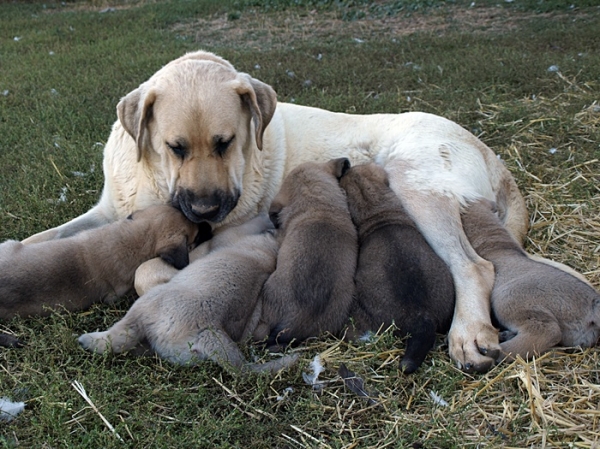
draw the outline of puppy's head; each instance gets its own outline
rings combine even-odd
[[[347,193],[351,193],[355,196],[360,196],[365,201],[370,201],[374,195],[380,195],[382,190],[387,190],[390,188],[389,179],[386,171],[379,165],[371,163],[354,166],[346,172],[340,181],[340,185]]]
[[[371,216],[385,209],[400,211],[402,210],[400,201],[390,187],[388,175],[382,167],[373,163],[354,166],[340,179],[340,185],[346,192],[350,212],[356,224],[360,224]]]
[[[261,149],[263,134],[275,111],[276,95],[271,87],[243,73],[236,72],[230,64],[210,53],[196,52],[169,63],[146,82],[122,99],[117,107],[118,117],[123,127],[135,141],[139,160],[145,163],[161,194],[171,197],[173,205],[181,209],[188,219],[197,223],[202,221],[221,222],[237,204],[242,191],[243,177],[246,163],[256,148]]]
[[[130,218],[135,221],[151,221],[151,232],[155,239],[151,239],[150,235],[142,237],[150,241],[154,240],[155,254],[171,265],[178,269],[182,269],[189,264],[189,251],[200,241],[208,240],[210,236],[210,227],[205,223],[197,224],[190,221],[177,209],[168,205],[156,205],[133,213]]]
[[[300,199],[308,199],[318,190],[322,188],[323,180],[327,185],[331,179],[335,179],[337,183],[350,168],[350,161],[346,158],[337,158],[324,163],[307,162],[300,165],[290,172],[284,179],[281,187],[278,193],[272,201],[269,211],[269,216],[275,228],[279,228],[282,224],[284,218],[282,211],[296,201]],[[327,190],[316,192],[317,194],[327,194]]]

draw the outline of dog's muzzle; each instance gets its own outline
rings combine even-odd
[[[187,189],[180,189],[174,194],[171,203],[176,207],[181,210],[186,217],[191,221],[197,223],[208,221],[216,223],[222,221],[233,209],[237,204],[240,196],[240,192],[228,193],[220,190],[214,191],[210,196],[197,196],[191,191]]]

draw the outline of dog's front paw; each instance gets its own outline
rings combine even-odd
[[[500,354],[501,349],[498,340],[498,333],[492,326],[485,324],[481,324],[477,332],[463,332],[459,329],[451,329],[449,335],[449,348],[450,356],[455,362],[459,368],[466,372],[486,372],[493,367]],[[468,326],[471,330],[478,326]]]
[[[79,344],[85,349],[89,351],[94,352],[101,354],[111,349],[111,345],[109,340],[106,335],[106,332],[95,332],[81,335],[78,339]]]

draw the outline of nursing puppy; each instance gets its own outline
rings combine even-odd
[[[263,310],[260,294],[261,289],[268,276],[275,268],[277,244],[272,234],[272,226],[265,214],[243,225],[216,232],[212,240],[203,244],[207,254],[176,275],[167,283],[155,287],[136,301],[124,317],[107,331],[84,334],[79,337],[79,343],[86,349],[100,353],[111,351],[116,353],[136,349],[145,341],[162,358],[176,364],[194,364],[203,359],[210,359],[222,365],[244,370],[275,372],[292,364],[297,360],[297,355],[288,355],[264,364],[248,363],[237,344],[252,337]]]
[[[434,252],[418,230],[399,199],[390,188],[387,174],[383,168],[374,164],[357,165],[347,171],[340,181],[341,187],[346,191],[350,213],[358,231],[359,255],[355,278],[356,284],[355,300],[351,310],[352,324],[347,335],[351,338],[356,338],[368,331],[374,331],[396,324],[398,336],[408,336],[405,354],[400,363],[401,370],[408,374],[414,372],[422,363],[435,342],[436,332],[446,333],[450,327],[454,306],[454,287],[449,268]]]
[[[377,162],[388,171],[391,186],[430,245],[451,269],[456,289],[456,308],[449,336],[449,355],[466,371],[485,371],[493,365],[495,356],[500,350],[497,332],[490,322],[489,296],[493,283],[493,266],[475,254],[462,230],[460,212],[463,205],[475,198],[484,197],[496,201],[503,224],[521,242],[527,231],[528,215],[524,201],[511,174],[488,146],[456,123],[436,115],[418,112],[362,115],[339,113],[302,105],[277,102],[275,91],[270,86],[236,69],[227,61],[210,52],[194,51],[173,60],[120,100],[116,108],[118,116],[104,149],[103,169],[105,182],[98,204],[84,214],[60,226],[25,239],[27,243],[63,237],[113,221],[152,204],[175,202],[192,222],[208,221],[215,228],[243,223],[256,215],[267,211],[285,176],[305,161],[323,162],[345,156],[353,163]],[[160,277],[148,272],[165,268],[154,260],[136,284],[143,285],[147,274],[151,283]]]
[[[474,248],[482,257],[492,262],[495,269],[495,280],[491,296],[492,311],[501,328],[501,347],[503,355],[512,360],[518,355],[526,358],[540,354],[557,345],[590,347],[596,344],[600,335],[600,295],[587,282],[556,264],[532,259],[511,236],[497,217],[494,204],[487,200],[479,200],[469,205],[462,217],[465,232]]]
[[[192,244],[198,231],[198,226],[187,220],[181,212],[171,206],[159,205],[134,213],[130,219],[124,219],[99,228],[86,231],[69,238],[25,245],[17,241],[6,241],[0,245],[0,319],[9,319],[15,316],[49,315],[52,309],[62,308],[70,311],[85,309],[97,302],[109,302],[131,291],[133,287],[135,270],[143,262],[158,256],[180,270],[188,264],[188,245]]]
[[[315,337],[324,332],[338,333],[347,319],[354,288],[354,277],[357,255],[357,235],[349,214],[345,195],[339,184],[339,179],[350,166],[349,159],[340,158],[324,163],[304,163],[292,171],[285,179],[269,210],[269,214],[277,229],[277,238],[280,243],[276,269],[266,282],[264,288],[263,328],[268,334],[267,345],[271,347],[287,345],[293,341],[299,342],[309,337]]]

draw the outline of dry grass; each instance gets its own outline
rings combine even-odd
[[[307,349],[308,353],[319,352],[327,369],[320,377],[320,388],[314,391],[314,406],[323,409],[322,425],[317,427],[312,423],[292,429],[281,437],[295,441],[294,447],[394,447],[400,441],[407,442],[407,428],[412,430],[412,447],[434,447],[428,441],[448,440],[448,447],[534,447],[539,448],[562,447],[599,447],[600,437],[600,381],[598,350],[556,350],[529,362],[519,359],[509,364],[501,364],[485,375],[469,376],[454,370],[443,347],[438,348],[416,376],[410,377],[397,376],[396,369],[403,352],[378,341],[359,347],[332,340],[313,345]],[[343,363],[365,382],[365,388],[376,397],[378,403],[373,405],[347,388],[337,372]],[[385,340],[390,337],[384,332],[379,338]]]
[[[337,41],[341,38],[380,39],[393,39],[421,32],[433,33],[439,35],[458,30],[462,32],[490,34],[511,32],[519,29],[533,19],[546,19],[561,20],[570,17],[565,13],[533,13],[496,8],[478,8],[450,7],[449,8],[428,10],[426,14],[401,14],[377,18],[372,17],[349,21],[344,19],[340,11],[324,11],[310,10],[299,12],[295,10],[271,12],[267,15],[257,10],[248,10],[232,21],[231,14],[217,14],[210,18],[201,18],[183,21],[173,26],[171,31],[199,43],[217,42],[221,45],[266,50],[286,48],[292,42],[314,41],[319,40],[323,42]],[[585,18],[585,13],[579,17]]]

